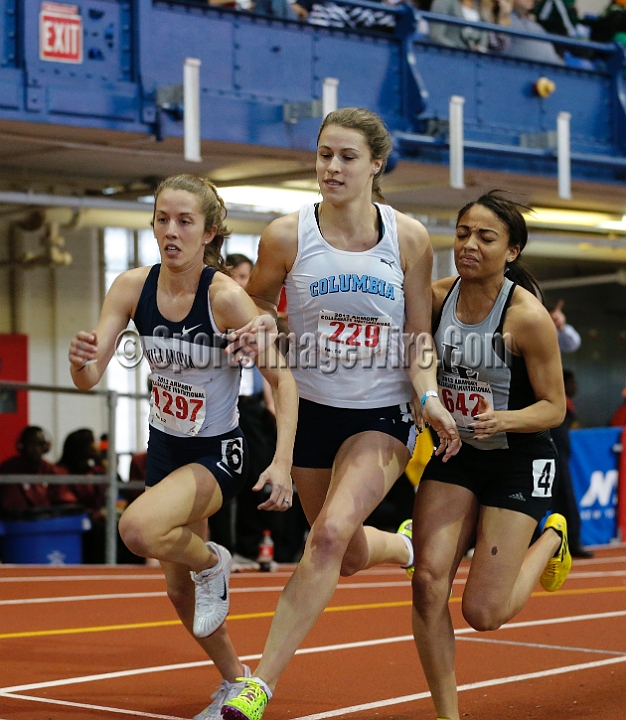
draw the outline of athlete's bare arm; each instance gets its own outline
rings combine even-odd
[[[92,332],[81,331],[71,340],[69,352],[70,370],[74,384],[80,389],[88,390],[99,382],[115,350],[115,344],[119,333],[127,327],[129,321],[134,314],[144,283],[150,268],[137,268],[123,273],[115,279],[105,298],[98,323]]]
[[[494,411],[486,401],[479,406],[478,422],[474,425],[474,438],[483,440],[496,432],[537,432],[557,426],[564,420],[566,405],[561,360],[556,329],[548,312],[538,299],[521,287],[516,287],[503,329],[512,353],[523,356],[537,402],[519,410]]]
[[[259,245],[258,258],[253,268],[246,290],[260,309],[271,313],[276,319],[278,302],[284,280],[294,263],[297,252],[297,237],[299,213],[293,213],[274,221],[268,226],[262,235]]]
[[[260,490],[268,483],[272,485],[272,491],[269,499],[258,507],[262,509],[284,511],[291,505],[292,493],[292,483],[290,475],[298,409],[298,394],[294,379],[284,360],[269,337],[262,342],[259,338],[257,361],[259,369],[272,388],[274,400],[277,429],[277,441],[275,454],[271,465],[260,477],[253,489]],[[239,328],[246,325],[256,316],[257,310],[254,303],[245,290],[225,275],[217,273],[209,289],[212,312],[219,330],[223,332],[230,328]]]
[[[437,391],[436,364],[436,353],[431,333],[432,290],[431,286],[432,264],[432,248],[427,231],[421,223],[396,212],[399,244],[404,277],[405,309],[406,318],[404,330],[407,343],[411,343],[409,359],[409,376],[418,400],[429,390]],[[461,444],[455,422],[436,396],[428,397],[422,409],[423,418],[429,422],[442,441],[437,451],[438,455],[445,450],[446,459],[458,452]]]
[[[256,316],[249,322],[232,333],[230,337],[232,342],[227,351],[233,354],[237,359],[245,362],[244,358],[255,358],[257,351],[254,340],[254,335],[260,332],[276,337],[278,330],[276,322],[277,318],[277,306],[285,277],[293,265],[297,252],[298,213],[294,213],[271,222],[263,233],[260,240],[257,261],[254,266],[246,290],[257,306]]]

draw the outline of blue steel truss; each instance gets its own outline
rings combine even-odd
[[[470,52],[436,45],[416,33],[416,12],[406,4],[387,8],[397,16],[395,32],[387,34],[324,28],[299,22],[271,19],[209,6],[202,0],[73,0],[82,23],[83,58],[81,63],[48,61],[40,57],[40,16],[43,0],[0,0],[0,119],[100,128],[181,137],[184,128],[180,117],[157,106],[157,89],[181,84],[184,59],[190,57],[201,59],[201,139],[313,151],[320,119],[310,118],[287,124],[282,117],[285,103],[304,103],[321,98],[324,77],[338,78],[339,106],[363,106],[381,115],[395,136],[397,156],[438,163],[448,163],[447,122],[449,97],[456,94],[465,97],[465,162],[468,167],[502,169],[529,174],[556,174],[555,150],[548,146],[530,146],[524,139],[554,132],[559,111],[571,112],[572,177],[620,184],[626,180],[626,96],[623,77],[624,51],[617,45],[584,44],[596,52],[596,68],[591,70]],[[533,94],[533,84],[543,75],[556,82],[556,92],[546,99]],[[423,18],[459,24],[463,21],[420,13]],[[575,50],[578,41],[550,38]],[[513,35],[520,33],[493,26],[492,30]]]

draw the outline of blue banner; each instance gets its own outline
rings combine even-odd
[[[581,542],[583,546],[607,544],[616,537],[616,515],[619,455],[612,450],[620,440],[623,428],[595,428],[570,431],[571,447],[570,469],[575,495],[578,503],[581,521]]]

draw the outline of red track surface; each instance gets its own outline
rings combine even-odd
[[[182,627],[165,595],[165,583],[159,570],[141,567],[70,567],[0,566],[0,720],[102,720],[115,717],[188,719],[207,705],[219,681],[218,673]],[[524,611],[499,631],[478,634],[469,629],[461,616],[460,601],[468,564],[459,569],[451,605],[457,636],[457,664],[462,716],[476,720],[626,718],[626,546],[598,550],[593,560],[577,561],[563,589],[552,595],[537,589]],[[331,604],[284,675],[263,720],[345,718],[356,720],[434,720],[435,716],[410,633],[410,589],[402,571],[385,566],[342,581]],[[265,639],[279,592],[289,575],[288,569],[273,574],[243,573],[231,577],[232,604],[229,627],[237,649],[254,668]]]

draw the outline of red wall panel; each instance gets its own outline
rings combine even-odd
[[[24,391],[18,391],[0,389],[0,462],[15,453],[15,442],[21,431],[28,423],[28,393]],[[0,334],[0,380],[13,381],[28,381],[28,339],[27,335],[9,334]]]

